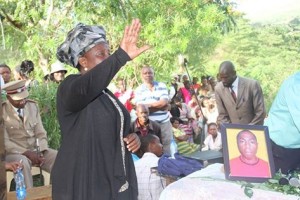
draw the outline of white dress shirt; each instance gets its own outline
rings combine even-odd
[[[230,89],[233,90],[237,98],[238,96],[238,86],[239,78],[238,76],[232,84]]]

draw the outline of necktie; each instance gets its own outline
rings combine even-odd
[[[19,118],[23,121],[23,117],[21,113],[21,109],[19,107],[17,110]]]
[[[230,87],[231,94],[235,102],[236,102],[237,98],[236,94],[233,89],[233,86]]]

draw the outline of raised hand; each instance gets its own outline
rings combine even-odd
[[[140,55],[142,53],[150,48],[150,46],[146,45],[143,46],[139,48],[138,46],[137,48],[137,44],[139,37],[139,33],[141,29],[141,24],[139,20],[140,19],[133,19],[131,25],[125,27],[125,28],[122,40],[120,44],[120,47],[128,54],[131,59],[133,59]]]

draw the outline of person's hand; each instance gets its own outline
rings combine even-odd
[[[43,156],[37,154],[36,152],[32,151],[27,151],[22,154],[27,157],[27,158],[31,160],[32,164],[32,165],[37,166],[42,166],[44,164],[44,160],[45,160]]]
[[[13,171],[15,174],[18,168],[23,168],[23,167],[22,163],[18,162],[6,162],[5,165],[5,169],[9,171]]]
[[[125,142],[126,142],[128,150],[134,153],[138,151],[141,145],[140,139],[139,138],[137,134],[136,133],[132,133],[128,135],[123,139],[124,141]]]
[[[183,135],[176,138],[180,141],[187,141],[189,137],[188,135]]]
[[[133,89],[135,84],[135,80],[133,79],[132,78],[129,82],[129,89]]]
[[[128,55],[131,59],[133,59],[138,56],[142,53],[150,48],[150,46],[146,45],[143,46],[139,48],[138,46],[137,48],[138,37],[139,39],[139,33],[141,29],[141,24],[139,20],[137,19],[133,19],[131,24],[130,26],[126,26],[120,46]]]

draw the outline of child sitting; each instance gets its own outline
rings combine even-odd
[[[187,141],[189,138],[189,136],[184,133],[180,128],[179,130],[180,119],[176,117],[172,117],[170,120],[172,124],[172,128],[173,134],[176,140],[177,146],[177,147],[179,154],[189,154],[194,152],[198,150],[199,150],[200,145],[199,145],[192,143],[187,142]]]
[[[138,187],[138,200],[151,199],[159,199],[160,194],[166,186],[166,182],[165,178],[159,176],[154,168],[158,167],[158,162],[159,158],[163,153],[163,148],[159,138],[153,134],[149,134],[141,138],[141,145],[140,149],[145,152],[142,157],[138,160],[134,162],[137,177]]]
[[[221,134],[219,131],[218,133],[217,124],[213,122],[208,124],[208,135],[205,140],[204,142],[204,146],[202,150],[213,150],[218,151],[222,149],[222,145]]]

